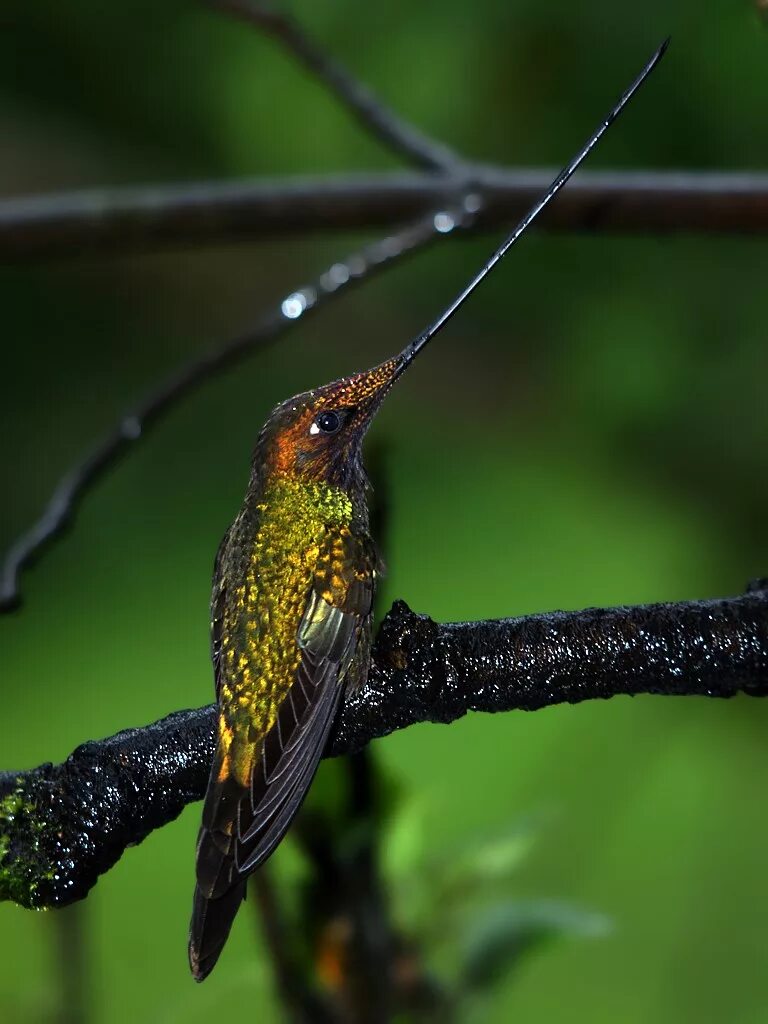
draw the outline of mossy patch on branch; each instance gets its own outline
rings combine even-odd
[[[23,777],[18,777],[15,790],[0,800],[0,900],[10,900],[30,909],[43,909],[44,905],[40,898],[40,882],[51,879],[52,869],[41,862],[41,837],[47,826],[36,814],[36,805],[26,794]]]

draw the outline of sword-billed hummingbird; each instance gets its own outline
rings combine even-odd
[[[220,545],[215,562],[211,611],[212,650],[218,707],[217,742],[197,845],[196,882],[188,954],[194,978],[204,980],[216,963],[245,892],[247,877],[269,857],[288,829],[309,788],[346,689],[360,686],[366,679],[370,663],[371,613],[379,561],[369,530],[367,479],[362,461],[362,442],[370,423],[393,384],[563,186],[661,59],[664,43],[603,123],[489,260],[444,312],[398,355],[371,369],[294,397],[276,407],[258,437],[244,503]]]

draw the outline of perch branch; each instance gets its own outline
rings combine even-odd
[[[290,920],[286,917],[269,864],[254,874],[252,887],[261,930],[271,959],[277,990],[290,1021],[294,1024],[336,1024],[320,996],[314,989],[306,975],[306,969],[295,953]]]
[[[209,245],[306,233],[392,228],[408,220],[424,216],[451,203],[468,183],[462,176],[397,171],[391,172],[239,180],[92,190],[0,200],[0,263]],[[560,231],[652,234],[686,232],[758,235],[768,233],[768,175],[759,173],[708,172],[579,172],[553,207],[541,218],[540,227]],[[483,207],[476,227],[494,230],[519,218],[552,179],[552,171],[477,167],[470,169],[471,189]]]
[[[346,700],[326,755],[333,756],[360,750],[373,739],[419,722],[449,723],[470,711],[534,710],[554,704],[645,693],[729,697],[739,692],[768,697],[768,580],[759,580],[744,595],[727,599],[548,614],[474,623],[438,624],[397,601],[383,621],[374,646],[372,668],[365,686]],[[64,905],[84,897],[100,875],[114,865],[128,845],[141,842],[150,832],[174,819],[187,803],[203,797],[213,754],[214,705],[194,710],[177,712],[158,722],[79,747],[62,765],[48,764],[27,772],[0,772],[0,897],[32,907]]]

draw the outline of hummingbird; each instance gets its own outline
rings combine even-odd
[[[244,503],[222,541],[215,560],[211,604],[211,645],[218,711],[216,745],[196,849],[196,883],[189,939],[189,962],[195,980],[204,980],[218,960],[246,890],[248,876],[268,858],[287,832],[310,786],[345,694],[365,684],[370,664],[373,598],[382,565],[370,532],[367,479],[362,456],[363,440],[383,401],[402,374],[560,190],[642,84],[665,52],[665,41],[586,144],[557,177],[495,253],[440,316],[397,355],[372,368],[293,397],[275,407],[257,438]]]

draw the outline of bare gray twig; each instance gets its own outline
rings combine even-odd
[[[441,142],[428,137],[383,104],[370,89],[327,55],[288,14],[267,3],[256,0],[211,0],[211,6],[218,10],[230,13],[274,37],[313,74],[338,101],[355,116],[364,129],[384,143],[387,148],[419,167],[434,171],[456,171],[464,165],[462,158]]]
[[[145,186],[133,188],[95,190],[0,200],[0,263],[245,242],[289,234],[391,228],[454,204],[463,180],[413,172],[375,173]],[[655,234],[688,232],[757,235],[768,233],[768,174],[709,172],[579,172],[540,223],[541,228],[560,231]],[[476,168],[471,189],[479,209],[476,228],[497,230],[501,224],[518,220],[552,179],[552,170],[494,169]]]

